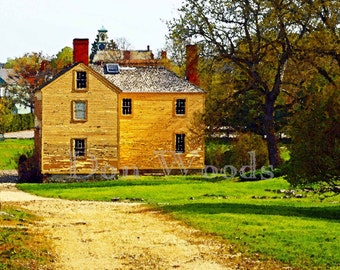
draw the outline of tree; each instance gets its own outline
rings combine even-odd
[[[17,84],[8,85],[8,91],[12,100],[17,103],[20,103],[24,105],[33,109],[33,100],[34,90],[37,86],[37,82],[36,79],[40,69],[41,69],[41,62],[45,59],[42,53],[28,53],[21,57],[9,60],[6,66],[12,67],[14,74],[12,75]]]
[[[317,182],[326,184],[327,188],[320,192],[326,191],[330,188],[339,194],[340,168],[340,97],[339,93],[340,81],[340,33],[339,29],[340,13],[340,1],[331,1],[318,0],[314,1],[307,1],[306,9],[310,15],[308,19],[315,22],[305,26],[308,33],[302,41],[299,51],[300,58],[306,65],[315,67],[308,72],[308,95],[300,102],[296,114],[292,117],[291,128],[291,132],[292,142],[290,146],[291,157],[288,164],[287,179],[292,185],[303,185]]]
[[[290,150],[291,156],[287,172],[287,180],[293,185],[302,185],[317,182],[323,182],[329,185],[333,188],[339,185],[340,177],[340,96],[338,89],[335,92],[333,86],[329,86],[321,91],[316,91],[311,93],[306,103],[302,105],[299,111],[295,114],[292,124],[294,128],[291,133],[292,138],[292,142],[290,146]]]
[[[90,61],[92,64],[93,59],[96,54],[98,50],[99,42],[99,34],[97,34],[95,39],[91,46]]]
[[[4,98],[0,98],[0,133],[5,133],[7,130],[7,128],[12,120],[13,115],[12,114],[11,106],[11,102],[8,100]]]
[[[116,45],[114,46],[111,45],[111,50],[115,49],[122,50],[129,50],[130,46],[131,48],[131,43],[125,38],[123,37],[119,37],[121,38],[117,38],[114,42],[112,39],[110,43]]]
[[[324,25],[318,11],[328,8],[338,15],[338,10],[334,9],[335,1],[319,1],[315,4],[310,1],[272,0],[257,1],[253,0],[186,0],[179,10],[181,16],[168,23],[171,38],[175,40],[181,39],[190,42],[201,43],[205,48],[205,52],[210,53],[205,57],[218,59],[227,63],[232,70],[235,89],[233,97],[240,97],[248,101],[254,94],[258,95],[257,102],[261,102],[260,106],[262,127],[267,140],[267,145],[270,164],[276,167],[280,165],[279,152],[276,135],[277,131],[276,114],[278,110],[285,112],[306,94],[306,81],[309,75],[308,70],[314,70],[318,67],[305,61],[304,49],[306,46],[305,42],[312,38],[312,34],[319,25]],[[322,27],[323,31],[327,31],[327,27]]]
[[[56,57],[54,57],[51,61],[51,66],[54,71],[53,73],[57,73],[59,72],[67,66],[73,64],[73,49],[70,47],[65,46],[61,51],[57,53]]]
[[[38,53],[34,52],[30,53],[26,53],[23,57],[19,57],[14,59],[9,59],[5,66],[7,68],[12,68],[13,72],[12,76],[16,84],[8,85],[7,87],[10,97],[13,102],[22,104],[33,109],[33,98],[36,87],[37,88],[52,78],[65,67],[73,63],[73,50],[69,47],[65,47],[54,57],[45,56],[42,52]]]
[[[121,39],[117,39],[117,41],[112,40],[112,39],[108,42],[107,43],[105,47],[105,50],[111,50],[124,49],[128,49],[124,47],[129,47],[130,45],[125,38],[119,38]],[[100,38],[98,33],[96,36],[96,38],[92,44],[91,49],[90,58],[90,62],[92,62],[95,55],[97,54],[99,45],[99,42]]]

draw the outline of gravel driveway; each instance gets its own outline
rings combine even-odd
[[[240,263],[241,254],[230,254],[228,245],[213,237],[209,237],[197,230],[190,228],[143,204],[135,203],[98,202],[86,201],[73,201],[57,199],[47,199],[31,195],[17,190],[14,183],[2,183],[0,187],[0,203],[25,208],[44,219],[31,225],[31,231],[46,234],[52,243],[57,259],[53,266],[56,269],[77,269],[81,270],[106,269],[213,269],[235,269]],[[251,260],[241,260],[249,267],[258,265]]]
[[[50,239],[57,258],[53,265],[54,269],[80,270],[107,269],[189,269],[201,270],[228,269],[292,269],[283,267],[278,263],[271,261],[264,262],[257,259],[257,255],[249,258],[236,251],[233,246],[214,236],[203,233],[176,220],[156,209],[151,208],[145,204],[135,203],[102,202],[86,201],[74,201],[58,199],[49,199],[32,195],[18,190],[15,185],[16,171],[2,171],[0,181],[0,204],[27,209],[42,218],[30,225],[30,231],[34,233],[42,233]]]
[[[25,131],[13,132],[9,133],[5,133],[4,136],[5,139],[14,138],[24,138],[29,139],[34,137],[34,130],[27,130]]]

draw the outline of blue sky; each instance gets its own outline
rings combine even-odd
[[[165,36],[168,32],[164,22],[178,16],[177,9],[181,6],[182,0],[66,0],[0,0],[0,63],[6,62],[8,58],[22,57],[25,53],[36,52],[42,52],[46,55],[51,56],[56,54],[66,46],[72,47],[73,38],[89,38],[91,44],[94,40],[98,31],[103,25],[108,31],[109,39],[124,38],[131,44],[130,49],[146,49],[148,44],[154,53],[165,47]]]

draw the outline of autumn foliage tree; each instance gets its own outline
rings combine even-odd
[[[38,87],[49,80],[66,66],[70,65],[73,61],[73,51],[70,47],[65,47],[54,57],[45,56],[42,52],[38,53],[35,52],[31,53],[26,53],[24,56],[13,59],[9,59],[4,67],[13,69],[13,74],[11,75],[16,82],[17,83],[7,86],[10,97],[13,102],[22,104],[33,109],[33,98],[35,90]]]
[[[33,98],[34,90],[36,86],[36,79],[38,74],[41,67],[41,63],[44,59],[42,53],[33,53],[29,54],[27,53],[22,57],[11,59],[6,63],[5,67],[13,69],[13,74],[11,75],[16,83],[8,86],[8,91],[11,95],[10,96],[15,103],[20,103],[24,105],[33,109]]]

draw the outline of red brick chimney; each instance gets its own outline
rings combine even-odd
[[[125,51],[123,52],[124,56],[124,60],[130,60],[131,58],[131,52],[129,51]]]
[[[186,48],[186,79],[193,84],[197,86],[199,85],[198,68],[198,50],[197,45],[187,45]]]
[[[41,63],[40,67],[40,71],[45,71],[46,67],[48,63],[47,60],[43,60]]]
[[[88,51],[89,45],[89,39],[74,39],[73,42],[73,62],[76,63],[81,62],[85,64],[86,65],[88,65],[89,61],[89,49]]]

